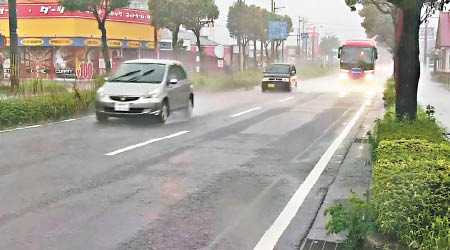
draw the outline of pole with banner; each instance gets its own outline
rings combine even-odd
[[[17,22],[17,13],[16,0],[8,0],[9,8],[9,19],[10,41],[10,75],[11,87],[14,92],[18,90],[19,86],[20,58],[18,45]]]
[[[156,53],[157,60],[158,59],[160,59],[159,45],[158,38],[158,4],[159,0],[155,0],[155,6],[153,15],[154,21],[154,44],[155,42],[154,46]]]

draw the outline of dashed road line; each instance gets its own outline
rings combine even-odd
[[[110,153],[105,154],[105,156],[114,156],[131,150],[145,146],[151,144],[161,141],[174,138],[191,132],[189,131],[182,131],[171,135],[159,138],[152,139],[144,142],[129,146],[115,151]]]
[[[295,97],[291,97],[287,98],[280,100],[278,101],[281,103],[289,101],[295,99]]]
[[[366,101],[361,107],[346,127],[330,146],[300,187],[291,198],[286,206],[271,226],[265,233],[253,250],[273,250],[284,232],[291,222],[304,202],[307,196],[315,185],[335,153],[339,147],[351,131],[364,112],[366,108],[371,102]]]
[[[230,118],[233,118],[247,114],[255,111],[260,110],[263,108],[261,107],[257,107],[255,108],[254,108],[238,113],[230,116]]]

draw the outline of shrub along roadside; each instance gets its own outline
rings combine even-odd
[[[263,75],[261,72],[253,71],[246,71],[244,72],[240,72],[229,75],[210,76],[203,74],[199,74],[197,73],[191,74],[190,78],[195,87],[198,89],[210,91],[214,91],[229,90],[243,88],[248,89],[252,88],[261,82]]]
[[[361,241],[370,231],[365,229],[375,226],[378,231],[386,235],[395,236],[401,242],[413,249],[450,249],[450,143],[444,137],[441,129],[431,117],[421,110],[416,121],[398,121],[394,112],[395,96],[392,92],[392,86],[385,91],[385,99],[388,111],[383,120],[378,121],[374,137],[370,138],[374,151],[374,162],[373,187],[371,199],[367,202],[354,198],[347,204],[335,206],[326,210],[332,217],[328,225],[329,232],[334,233],[346,230],[351,231],[346,243],[347,249],[361,249]],[[373,207],[373,210],[366,210],[367,214],[359,219],[347,224],[337,223],[351,215],[359,217],[360,211],[358,207]],[[374,216],[375,220],[366,220]],[[361,202],[367,204],[361,206]]]
[[[15,98],[0,100],[0,128],[7,128],[24,125],[34,124],[49,121],[53,121],[85,113],[92,110],[95,98],[96,92],[92,90],[90,91],[80,91],[76,93],[62,93],[32,97],[20,98],[15,99]]]

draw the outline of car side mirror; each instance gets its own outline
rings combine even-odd
[[[176,78],[172,79],[171,79],[169,83],[172,85],[178,84],[178,79],[174,79]]]
[[[338,58],[340,59],[342,55],[342,47],[340,47],[338,51]]]

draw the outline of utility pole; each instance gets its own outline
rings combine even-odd
[[[19,85],[19,81],[20,59],[18,45],[17,22],[17,13],[16,0],[8,0],[9,8],[9,20],[10,42],[10,78],[12,90],[13,92],[18,91]]]
[[[159,45],[158,38],[158,31],[159,27],[158,22],[158,6],[159,0],[154,0],[155,2],[155,10],[153,14],[154,22],[154,43],[157,59],[160,59]]]
[[[427,65],[427,58],[428,36],[428,21],[425,21],[425,25],[424,38],[424,53],[423,51],[424,55],[422,56],[424,56],[423,63],[426,67]],[[424,69],[427,70],[427,68]]]

